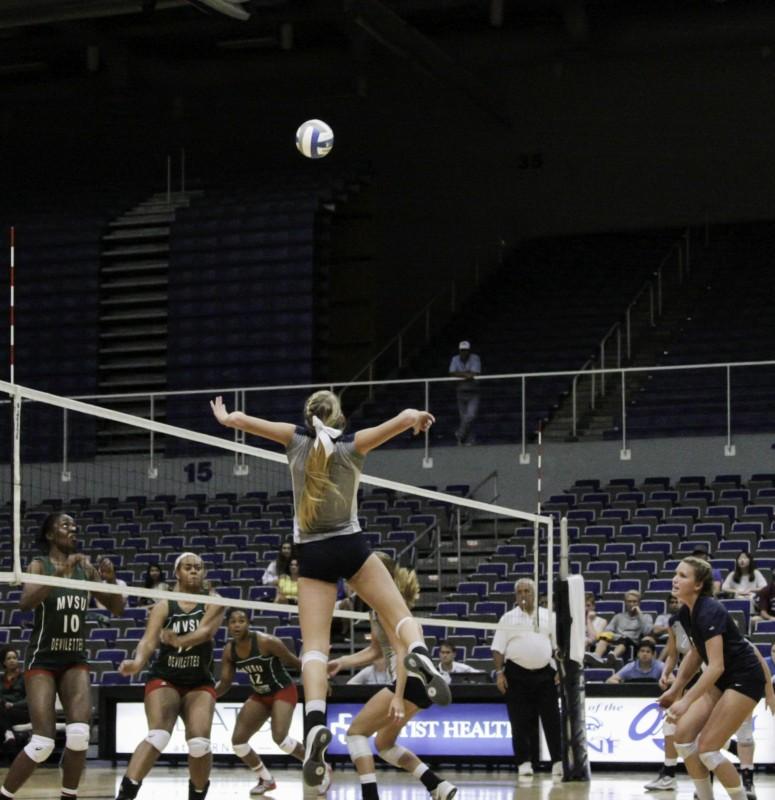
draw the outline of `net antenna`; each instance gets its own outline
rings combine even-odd
[[[232,440],[190,430],[18,385],[0,381],[0,393],[7,393],[13,401],[13,450],[14,472],[13,521],[14,556],[12,573],[0,573],[0,580],[84,589],[81,581],[24,573],[20,561],[22,529],[22,495],[23,481],[21,451],[24,426],[24,409],[39,405],[51,408],[58,414],[81,414],[165,436],[184,440],[189,444],[246,456],[287,467],[286,455]],[[498,505],[363,474],[360,483],[393,491],[516,520],[531,522],[536,526],[546,526],[548,542],[553,543],[554,518]],[[99,591],[155,599],[174,599],[190,602],[197,596],[133,586],[120,587],[101,583]],[[207,597],[206,603],[273,612],[286,611],[297,614],[298,606],[217,596]],[[452,628],[494,631],[499,627],[495,622],[416,617],[421,624]],[[368,619],[365,613],[337,610],[334,615],[350,619]],[[75,474],[76,465],[70,464]]]

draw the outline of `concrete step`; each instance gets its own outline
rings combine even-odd
[[[99,337],[103,340],[120,341],[130,339],[134,340],[144,337],[164,337],[167,333],[167,328],[166,324],[150,324],[121,327],[114,327],[109,330],[100,332]]]
[[[101,316],[100,323],[119,322],[126,322],[154,320],[166,320],[168,315],[166,308],[162,309],[138,309],[122,311],[114,311],[109,314]]]
[[[134,227],[115,231],[102,237],[103,241],[111,242],[116,241],[131,241],[168,238],[170,233],[170,226],[156,227]]]
[[[166,359],[164,356],[158,357],[145,356],[134,358],[122,356],[111,358],[107,363],[102,363],[98,366],[98,370],[103,371],[117,371],[141,369],[152,370],[166,368]]]
[[[145,287],[152,288],[168,286],[168,279],[167,275],[149,275],[142,277],[138,276],[134,277],[120,278],[102,281],[101,288],[107,291],[113,291],[121,289],[141,289]]]
[[[99,388],[112,391],[119,392],[125,389],[130,390],[134,390],[138,387],[153,387],[153,391],[163,391],[166,387],[166,375],[157,373],[148,373],[136,374],[106,378],[99,381]]]
[[[129,228],[137,226],[163,224],[171,224],[175,219],[174,211],[164,211],[159,213],[140,215],[123,215],[114,220],[109,223],[109,227],[114,229]]]
[[[122,262],[115,262],[108,265],[102,265],[99,271],[103,274],[129,274],[157,272],[162,272],[166,273],[169,265],[168,260],[153,259],[151,260],[141,260]]]
[[[168,297],[167,292],[149,291],[122,295],[100,299],[99,305],[103,307],[116,307],[130,305],[145,304],[166,305]]]
[[[136,353],[165,353],[167,349],[166,344],[155,339],[141,339],[136,341],[100,347],[99,352],[101,356],[110,357],[116,355],[130,355]]]
[[[127,245],[113,249],[103,251],[102,258],[116,258],[128,256],[160,255],[169,253],[169,242],[150,244]]]

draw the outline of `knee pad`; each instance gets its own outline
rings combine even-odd
[[[754,729],[753,718],[749,716],[741,725],[738,729],[736,735],[738,745],[747,746],[754,746],[754,740],[753,735]]]
[[[400,759],[406,754],[410,752],[405,748],[399,745],[394,745],[389,748],[384,749],[379,751],[379,756],[386,762],[395,767],[400,768]]]
[[[25,754],[32,760],[39,764],[46,761],[53,751],[55,744],[54,740],[51,738],[33,734],[24,749]]]
[[[348,735],[346,736],[348,750],[354,763],[359,758],[367,756],[372,756],[372,752],[370,747],[368,738],[361,735]]]
[[[195,737],[187,740],[189,755],[194,758],[200,758],[205,756],[211,752],[211,742],[209,738],[201,737]]]
[[[689,757],[695,754],[698,748],[696,740],[688,743],[675,743],[676,750],[684,761]]]
[[[83,751],[88,749],[90,734],[90,726],[85,723],[70,723],[66,725],[66,748],[75,751]]]
[[[662,730],[664,737],[670,736],[674,736],[676,729],[676,724],[671,722],[666,721],[663,723]]]
[[[249,743],[241,743],[239,744],[233,743],[232,746],[233,751],[238,757],[243,758],[248,755],[251,751],[251,747]]]
[[[283,741],[278,744],[279,748],[285,753],[289,755],[293,754],[297,747],[299,743],[293,737],[287,736]]]
[[[713,771],[722,763],[726,760],[719,750],[709,751],[699,753],[699,759],[709,771]]]
[[[301,659],[301,669],[303,670],[309,662],[317,661],[327,665],[328,661],[328,656],[321,651],[313,650],[303,652]]]
[[[171,737],[171,733],[165,730],[159,729],[150,729],[145,739],[145,741],[152,745],[160,753],[162,753],[168,744]]]

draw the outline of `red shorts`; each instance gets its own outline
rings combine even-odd
[[[68,670],[75,669],[89,671],[89,665],[85,663],[79,662],[60,667],[52,668],[39,667],[28,669],[24,672],[25,678],[37,675],[46,675],[51,676],[57,682]]]
[[[153,678],[145,685],[144,695],[147,696],[157,689],[164,688],[170,688],[176,690],[181,699],[191,692],[203,691],[208,692],[215,700],[216,696],[215,688],[212,685],[206,684],[194,686],[179,686],[160,678]]]
[[[295,684],[292,683],[287,686],[271,694],[265,695],[260,695],[254,692],[250,695],[249,700],[258,702],[269,708],[271,708],[275,701],[284,701],[295,707],[298,701],[298,692]]]

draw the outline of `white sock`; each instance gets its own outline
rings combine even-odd
[[[10,798],[14,798],[15,796],[14,794],[10,792],[3,786],[1,787],[0,788],[0,797]]]
[[[366,774],[359,775],[359,779],[361,784],[376,783],[377,781],[375,772]]]
[[[738,787],[734,788],[729,788],[725,787],[728,793],[731,800],[746,800],[747,794],[741,783]]]
[[[69,789],[62,787],[60,793],[75,798],[77,797],[78,791],[77,789]]]
[[[412,774],[416,778],[420,780],[422,776],[429,768],[427,764],[421,762],[414,770]]]
[[[256,772],[259,777],[268,782],[271,782],[272,778],[271,774],[268,770],[263,762],[252,769]]]
[[[668,767],[674,767],[678,764],[678,759],[676,758],[665,758],[664,761],[664,765]]]
[[[713,790],[709,775],[702,779],[693,779],[698,800],[714,800]]]
[[[425,642],[421,640],[416,640],[410,644],[408,648],[408,652],[412,652],[418,649],[427,649]]]
[[[326,709],[326,700],[310,700],[305,703],[305,712],[321,711],[325,713]]]
[[[741,763],[740,765],[740,769],[754,770],[753,769],[753,764],[745,764]]]

